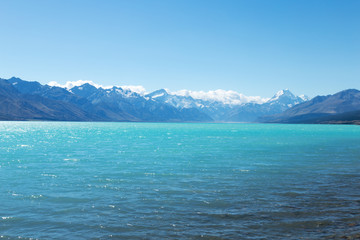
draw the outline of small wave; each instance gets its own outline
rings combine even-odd
[[[246,169],[236,169],[233,171],[246,172],[250,172],[250,170]]]
[[[76,162],[80,160],[75,158],[69,159],[71,158],[67,158],[63,160],[66,161],[71,161]]]
[[[58,177],[56,176],[58,175],[51,174],[42,174],[40,175],[54,178]]]
[[[25,148],[30,147],[32,146],[24,144],[20,144],[16,146],[18,147]]]
[[[143,173],[147,176],[152,175],[157,175],[154,173]]]
[[[31,195],[30,198],[35,199],[41,198],[44,196],[40,194],[41,195]]]
[[[6,236],[4,235],[0,235],[0,239],[8,239],[6,240],[20,239],[35,240],[37,240],[37,238],[31,238],[19,236],[15,237]]]
[[[22,194],[12,193],[11,195],[16,197],[20,196],[24,196]]]

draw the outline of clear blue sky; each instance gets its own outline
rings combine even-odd
[[[55,81],[62,83],[79,80],[90,80],[103,85],[142,85],[148,90],[167,88],[174,90],[186,89],[195,90],[213,90],[217,89],[234,90],[249,95],[272,96],[277,90],[288,88],[297,94],[306,94],[310,96],[329,94],[348,88],[360,88],[360,0],[354,0],[294,0],[290,1],[226,0],[126,0],[93,0],[1,0],[0,5],[0,78],[15,76],[28,80],[44,83]]]

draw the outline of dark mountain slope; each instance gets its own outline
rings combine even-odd
[[[307,102],[302,103],[291,108],[280,114],[275,115],[262,118],[260,121],[265,122],[292,123],[321,123],[327,119],[328,122],[337,115],[349,112],[354,112],[360,110],[360,91],[353,89],[349,89],[337,93],[333,95],[323,96],[318,96]],[[357,115],[353,115],[354,117]]]
[[[69,121],[126,121],[171,122],[189,122],[202,121],[207,122],[212,120],[209,116],[196,109],[179,109],[173,106],[142,96],[135,92],[117,87],[109,89],[97,88],[89,84],[84,84],[81,86],[76,86],[69,90],[64,88],[45,85],[35,82],[24,81],[18,78],[12,78],[8,80],[0,79],[0,80],[7,83],[7,87],[12,89],[16,94],[11,98],[7,98],[7,102],[3,101],[4,114],[2,118],[9,120],[20,120],[33,119]],[[13,106],[11,110],[6,110],[6,108],[20,99],[32,104],[17,106]]]
[[[305,98],[293,95],[289,90],[281,90],[269,100],[263,103],[251,103],[239,104],[238,102],[213,99],[209,100],[197,99],[187,95],[179,95],[168,93],[165,89],[161,89],[145,96],[132,91],[115,86],[111,88],[96,87],[87,83],[80,86],[75,86],[70,89],[46,85],[35,82],[24,81],[18,78],[12,78],[8,80],[0,79],[0,120],[47,120],[70,121],[126,121],[159,122],[209,122],[213,121],[232,122],[256,122],[303,123],[338,123],[355,124],[359,122],[360,102],[360,91],[353,89],[342,91],[333,95],[319,96],[309,101]],[[241,100],[237,94],[231,100]],[[272,115],[267,117],[263,115]]]
[[[324,117],[320,117],[314,120],[311,120],[304,123],[309,123],[328,124],[353,124],[360,125],[360,111],[350,111],[352,112],[347,112],[339,114],[333,115],[328,115]]]
[[[63,121],[67,120],[72,121],[90,121],[91,119],[87,113],[73,105],[55,100],[47,99],[37,95],[25,94],[19,92],[7,80],[0,79],[0,120],[56,120]]]

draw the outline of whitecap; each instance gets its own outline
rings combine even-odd
[[[29,146],[31,145],[21,144],[16,146],[20,147],[24,147],[23,148],[27,147],[31,147]]]
[[[73,159],[67,158],[63,160],[66,161],[71,161],[75,162],[79,161],[79,159],[71,158]]]
[[[31,195],[30,197],[33,199],[37,199],[43,197],[43,195],[39,194],[41,195]]]

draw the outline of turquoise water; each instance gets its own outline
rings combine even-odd
[[[358,238],[360,231],[360,126],[321,125],[205,124],[109,123],[25,122],[0,122],[0,235],[5,239],[164,239],[335,239],[343,237]]]

